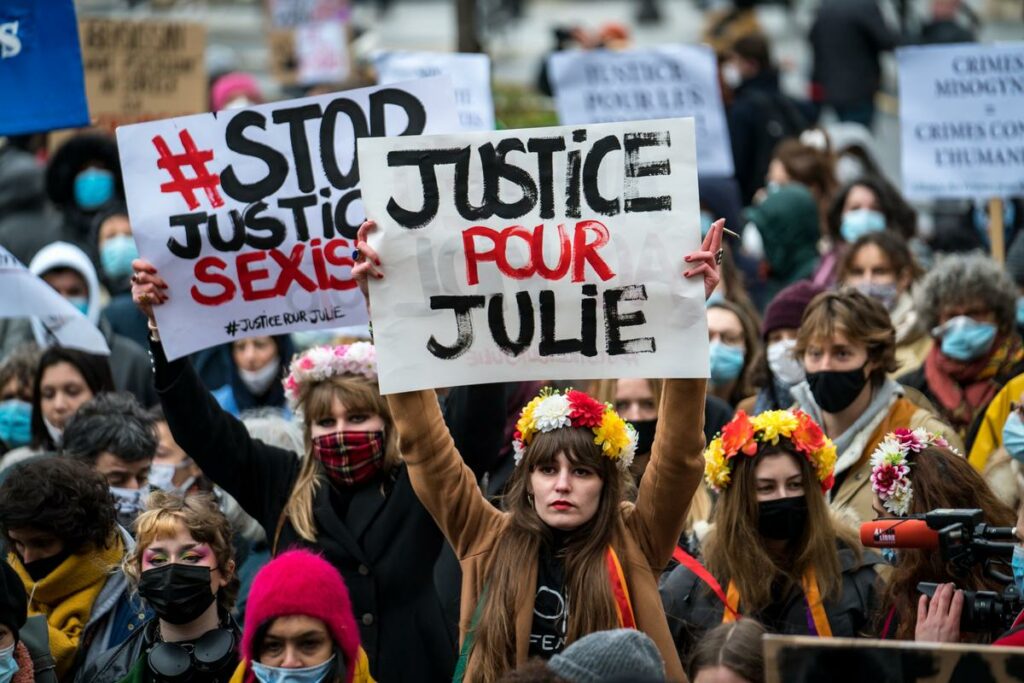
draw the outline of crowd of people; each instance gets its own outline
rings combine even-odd
[[[75,307],[103,336],[111,352],[100,356],[58,341],[39,318],[0,318],[0,648],[0,683],[327,683],[458,680],[479,682],[765,681],[764,634],[1008,645],[1024,643],[1018,621],[982,627],[962,620],[967,591],[1024,592],[1024,297],[1024,231],[1008,220],[1005,264],[988,254],[987,216],[965,205],[962,220],[929,235],[919,229],[919,213],[882,172],[871,148],[878,52],[894,44],[881,17],[842,15],[858,2],[834,0],[812,30],[819,97],[808,104],[782,97],[768,39],[755,30],[738,30],[743,12],[725,17],[716,38],[737,178],[700,180],[702,243],[694,253],[673,255],[681,276],[704,283],[710,364],[709,379],[627,378],[570,383],[559,378],[380,394],[372,330],[250,337],[174,360],[165,356],[154,311],[176,293],[134,246],[115,139],[102,131],[75,134],[49,154],[36,136],[0,137],[0,244]],[[876,519],[919,517],[938,509],[980,510],[986,524],[1022,531],[987,564],[960,565],[931,548],[866,549],[857,528]],[[263,101],[255,79],[235,72],[212,84],[213,111]],[[373,220],[360,227],[352,275],[363,291],[389,268],[367,241]],[[857,92],[842,85],[852,67],[827,57],[867,51],[834,38],[871,43]],[[821,107],[831,107],[843,125],[815,125]],[[629,39],[608,29],[602,48]],[[938,20],[931,33],[946,35],[952,28]],[[863,22],[864,35],[841,27]]]

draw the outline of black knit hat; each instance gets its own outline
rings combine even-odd
[[[1024,286],[1024,232],[1019,232],[1006,253],[1005,262],[1005,269],[1018,287]]]
[[[826,289],[808,280],[802,280],[788,286],[780,291],[771,301],[766,308],[762,325],[762,335],[765,340],[771,332],[778,329],[787,328],[796,329],[800,327],[803,314],[812,299]]]
[[[27,596],[23,583],[17,573],[6,561],[0,560],[0,623],[10,628],[14,633],[15,639],[18,640],[20,628],[25,624],[28,609]]]

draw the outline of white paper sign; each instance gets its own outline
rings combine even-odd
[[[732,176],[734,172],[731,148],[717,77],[716,58],[712,50],[704,45],[667,45],[655,48],[623,51],[592,50],[559,52],[550,56],[547,67],[556,102],[560,122],[566,125],[679,117],[694,117],[696,124],[698,170],[702,176]]]
[[[897,51],[902,153],[903,191],[907,197],[922,200],[942,198],[990,198],[1024,194],[1024,43],[988,45],[976,44],[904,48]]]
[[[355,234],[364,216],[355,142],[361,137],[458,131],[450,79],[438,78],[262,105],[246,109],[203,114],[118,128],[118,143],[133,234],[142,257],[152,262],[169,285],[169,301],[155,309],[164,347],[170,359],[237,338],[366,323],[365,305],[350,274]]]
[[[684,255],[698,248],[700,230],[693,119],[666,120],[384,140],[359,141],[366,213],[380,225],[370,240],[380,253],[386,277],[371,281],[371,298],[382,393],[512,380],[708,376],[708,344],[703,283],[682,278]]]
[[[37,317],[52,340],[59,345],[101,355],[109,355],[110,351],[103,334],[75,307],[42,279],[32,273],[5,248],[0,247],[0,301],[0,318],[20,318]]]
[[[491,131],[496,126],[490,76],[490,58],[485,54],[416,52],[384,52],[374,61],[380,83],[384,84],[442,75],[451,77],[455,90],[456,105],[462,131]]]
[[[347,26],[344,20],[327,20],[317,23],[301,25],[295,29],[295,48],[298,65],[298,81],[305,85],[340,82],[348,78],[350,70],[347,35]]]

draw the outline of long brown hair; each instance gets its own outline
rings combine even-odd
[[[348,412],[364,412],[379,415],[384,422],[385,442],[385,468],[389,470],[401,463],[393,420],[386,400],[381,396],[376,380],[360,376],[341,375],[331,377],[319,382],[307,382],[301,386],[297,407],[302,416],[305,447],[307,453],[283,514],[288,518],[298,535],[306,541],[315,543],[317,539],[316,525],[313,514],[313,503],[316,492],[323,480],[323,467],[312,455],[311,427],[314,423],[331,415],[335,398],[343,404]]]
[[[943,448],[930,446],[921,452],[910,456],[910,476],[913,492],[908,514],[922,514],[938,508],[963,509],[982,509],[986,523],[1001,526],[1015,526],[1016,513],[999,500],[979,473],[962,457]],[[886,607],[878,615],[880,632],[891,608],[895,608],[898,623],[893,637],[902,640],[914,640],[919,596],[916,587],[919,582],[949,582],[954,576],[951,567],[944,562],[940,553],[934,550],[919,550],[907,549],[898,551],[898,559],[890,574],[880,602]],[[1004,585],[986,576],[981,565],[975,565],[970,572],[955,579],[957,587],[964,590],[985,590],[1002,592]]]
[[[736,456],[731,485],[719,495],[713,515],[713,527],[703,544],[703,554],[709,570],[716,578],[733,581],[740,591],[742,612],[749,614],[762,610],[772,602],[771,590],[774,579],[782,579],[784,591],[799,587],[806,571],[813,567],[822,597],[837,597],[841,589],[842,575],[836,543],[837,539],[855,552],[859,552],[859,541],[853,530],[833,519],[815,473],[807,459],[796,453],[786,439],[780,439],[779,445],[763,445],[755,457]],[[768,552],[758,528],[758,504],[755,481],[755,467],[766,455],[787,454],[798,462],[802,477],[808,512],[803,536],[788,549],[785,557],[776,557]],[[766,575],[766,568],[771,568],[771,575]]]
[[[551,543],[552,531],[537,514],[529,488],[530,473],[539,466],[554,463],[559,453],[564,453],[571,463],[593,468],[603,482],[597,511],[591,519],[571,533],[565,549],[565,591],[569,611],[567,641],[571,642],[590,633],[619,627],[618,615],[610,588],[604,557],[619,520],[625,477],[612,459],[603,456],[594,442],[592,430],[583,428],[564,428],[536,434],[514,472],[504,502],[509,515],[508,525],[497,540],[485,581],[488,589],[475,637],[471,661],[479,682],[489,683],[515,666],[516,628],[515,618],[518,606],[525,601],[533,602],[535,595],[526,595],[524,562],[536,562],[542,544]]]

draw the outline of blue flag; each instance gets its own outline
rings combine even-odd
[[[73,0],[3,0],[0,4],[0,102],[0,135],[12,135],[89,125],[89,120],[78,31]]]

